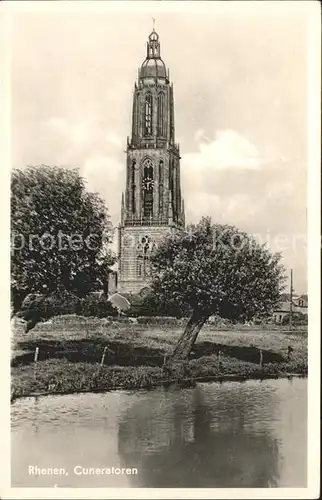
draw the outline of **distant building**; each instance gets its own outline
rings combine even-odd
[[[294,298],[293,296],[293,304],[300,310],[296,312],[302,312],[307,314],[308,302],[308,296],[306,295],[301,295]]]
[[[290,294],[281,294],[281,301],[279,305],[273,313],[273,322],[278,324],[283,322],[284,317],[290,314],[291,306],[291,299]],[[307,316],[308,312],[308,295],[293,295],[292,299],[292,313],[301,313]]]

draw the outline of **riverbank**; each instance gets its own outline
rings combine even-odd
[[[124,324],[116,321],[109,324],[100,320],[90,322],[76,318],[68,322],[57,319],[51,323],[39,325],[25,335],[22,328],[16,328],[14,333],[12,355],[12,399],[38,394],[61,394],[79,392],[99,392],[118,389],[147,389],[160,385],[168,385],[175,382],[190,385],[198,381],[213,380],[240,380],[285,377],[291,374],[307,376],[307,333],[303,331],[292,332],[272,330],[219,331],[210,325],[206,325],[201,332],[189,360],[186,364],[184,379],[179,381],[169,374],[165,374],[163,367],[165,357],[171,353],[182,331],[182,327],[155,325]],[[290,359],[288,357],[288,346],[293,348]]]

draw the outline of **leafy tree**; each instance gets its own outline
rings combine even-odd
[[[248,320],[257,315],[263,316],[269,315],[279,300],[284,281],[284,269],[280,262],[280,255],[271,253],[264,245],[259,245],[254,238],[232,226],[224,225],[213,225],[210,218],[203,218],[199,224],[190,226],[187,231],[171,234],[157,250],[152,258],[152,267],[153,271],[152,290],[161,305],[169,302],[176,303],[179,309],[191,308],[191,315],[184,331],[168,361],[169,363],[186,359],[190,353],[200,331],[209,316],[214,314],[234,322]]]
[[[37,293],[49,295],[61,287],[81,297],[85,296],[90,291],[99,288],[106,280],[113,258],[107,246],[113,236],[108,212],[101,198],[95,193],[88,192],[84,181],[77,170],[41,165],[13,171],[11,183],[11,258],[11,289],[13,313],[18,310],[24,298],[30,293]]]

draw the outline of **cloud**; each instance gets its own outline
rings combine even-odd
[[[275,148],[267,147],[264,155],[254,143],[232,129],[218,131],[212,140],[206,136],[205,130],[197,129],[194,138],[197,143],[197,151],[183,155],[181,165],[183,190],[188,221],[197,222],[203,215],[210,214],[215,222],[232,224],[250,232],[265,233],[269,230],[274,233],[288,233],[295,232],[306,233],[305,209],[306,200],[303,188],[306,183],[304,166],[290,161]]]
[[[124,188],[125,180],[125,166],[123,148],[121,147],[123,142],[119,134],[110,130],[106,131],[94,120],[74,120],[61,116],[54,116],[42,122],[38,128],[39,146],[37,150],[37,156],[33,155],[35,159],[34,164],[40,163],[61,165],[67,168],[78,167],[81,174],[85,180],[90,191],[98,193],[106,202],[113,224],[117,224],[120,216],[121,193]],[[51,156],[47,156],[46,144]]]
[[[89,126],[89,124],[81,121],[75,122],[70,122],[63,117],[53,117],[47,120],[46,124],[49,129],[49,133],[54,133],[59,134],[65,137],[70,143],[72,147],[76,147],[80,146],[83,147],[87,144],[91,137],[91,129]]]
[[[241,180],[246,172],[249,179],[251,175],[258,176],[261,167],[265,162],[254,144],[240,134],[233,130],[227,130],[217,131],[213,140],[209,139],[202,129],[198,129],[195,134],[195,140],[197,143],[197,151],[187,153],[182,156],[182,173],[184,188],[187,193],[199,191],[200,192],[214,192],[218,193],[217,186],[221,178],[227,179],[228,174],[232,179],[230,185],[234,183],[234,178]]]
[[[260,155],[257,149],[253,144],[240,134],[233,130],[229,130],[217,131],[214,140],[209,139],[201,128],[195,133],[195,138],[198,142],[199,151],[196,153],[188,153],[184,156],[183,161],[187,169],[192,166],[196,168],[210,168],[217,170],[229,168],[254,170],[259,168],[263,160]]]
[[[117,147],[121,147],[122,146],[124,141],[123,141],[121,137],[115,133],[110,131],[106,135],[106,140],[111,144]]]
[[[80,172],[87,182],[88,188],[90,191],[99,193],[101,197],[105,199],[113,222],[115,225],[118,221],[120,216],[121,198],[121,193],[124,188],[125,180],[125,165],[117,160],[113,157],[98,153],[94,153],[86,158],[86,159],[80,168]]]

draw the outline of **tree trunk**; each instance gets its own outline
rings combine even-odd
[[[28,292],[19,293],[15,292],[16,293],[11,293],[11,299],[12,309],[11,318],[20,310],[23,302],[26,297],[27,297],[28,293]]]
[[[199,333],[202,327],[208,318],[210,316],[201,311],[196,309],[193,313],[189,320],[183,333],[175,347],[173,353],[168,357],[167,361],[167,365],[170,366],[179,362],[185,361],[188,357],[191,351]]]

